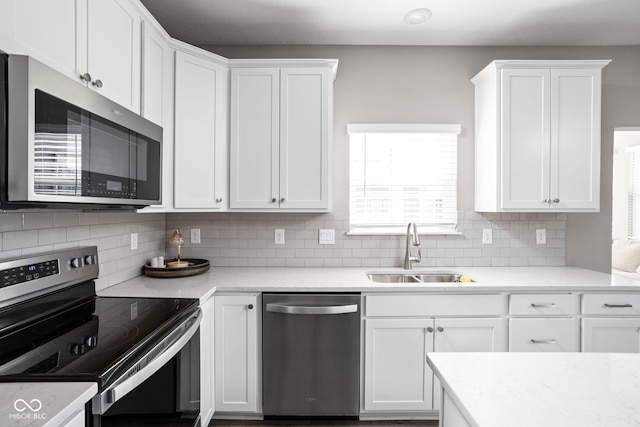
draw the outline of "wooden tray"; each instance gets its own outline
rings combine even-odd
[[[172,278],[192,276],[203,273],[209,270],[210,266],[209,261],[205,259],[189,258],[181,258],[181,261],[185,261],[189,263],[189,265],[185,267],[173,268],[163,267],[165,268],[156,268],[152,267],[148,264],[144,265],[143,269],[146,276],[161,278]],[[166,262],[176,261],[174,260],[168,260]]]

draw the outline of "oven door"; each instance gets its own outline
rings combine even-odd
[[[201,315],[200,310],[184,322],[163,340],[138,359],[137,363],[104,388],[89,404],[91,414],[88,426],[95,427],[120,426],[179,426],[200,427],[199,381],[200,365],[199,326]]]

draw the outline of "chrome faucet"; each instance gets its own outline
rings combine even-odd
[[[411,230],[413,226],[413,246],[419,246],[420,242],[416,225],[414,222],[410,222],[407,227],[406,242],[406,249],[404,261],[404,270],[412,270],[412,263],[419,262],[421,261],[420,249],[417,256],[411,256],[410,250]]]

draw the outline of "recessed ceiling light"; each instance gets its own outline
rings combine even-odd
[[[432,11],[426,8],[419,8],[410,11],[405,15],[404,20],[407,24],[414,25],[420,24],[425,22],[429,20],[432,15]]]

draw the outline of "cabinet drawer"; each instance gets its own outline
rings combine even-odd
[[[371,295],[365,296],[365,316],[378,316],[383,317],[388,316],[403,317],[456,315],[461,316],[498,316],[504,314],[505,298],[500,295],[481,295]]]
[[[570,315],[574,315],[578,313],[578,299],[577,295],[571,294],[518,294],[514,295],[510,295],[509,302],[509,314],[514,315],[539,316]]]
[[[640,315],[640,294],[584,294],[582,297],[582,314],[611,315]]]
[[[509,351],[516,352],[575,352],[579,351],[579,342],[578,321],[574,318],[536,318],[532,319],[518,318],[509,320]]]

